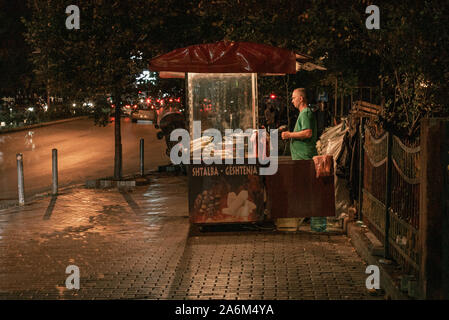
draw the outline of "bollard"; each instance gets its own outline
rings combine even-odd
[[[18,189],[19,201],[19,205],[23,205],[25,204],[24,191],[24,183],[23,164],[23,155],[20,153],[16,155],[17,163],[18,183]]]
[[[144,140],[142,137],[140,140],[140,173],[142,177],[144,174]]]
[[[58,166],[57,153],[57,149],[52,149],[52,195],[57,195],[58,191]]]

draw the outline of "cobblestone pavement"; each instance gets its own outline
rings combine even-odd
[[[115,190],[96,190],[80,188],[67,191],[56,198],[43,198],[25,206],[0,210],[0,299],[263,299],[380,299],[369,295],[365,287],[365,265],[344,235],[329,235],[303,232],[285,233],[269,231],[189,232],[186,177],[154,175],[151,185],[138,187],[131,192],[119,192]],[[77,265],[80,270],[80,290],[68,290],[65,286],[67,265]]]

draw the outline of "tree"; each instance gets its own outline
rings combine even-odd
[[[29,11],[26,6],[26,0],[14,1],[0,0],[0,41],[2,45],[0,48],[0,79],[0,86],[1,90],[0,94],[10,96],[15,96],[20,92],[30,94],[33,79],[32,66],[27,60],[27,56],[30,52],[30,48],[28,47],[22,34],[26,30],[20,21],[20,17],[29,15]]]
[[[448,53],[445,47],[449,40],[448,22],[449,6],[446,2],[432,1],[411,1],[392,4],[388,3],[383,4],[384,23],[379,33],[368,33],[365,50],[380,58],[382,71],[381,77],[386,87],[386,100],[384,118],[387,125],[398,133],[410,136],[414,135],[419,127],[419,120],[423,117],[437,115],[449,115],[449,110],[447,101],[449,85]]]
[[[112,102],[115,106],[115,154],[114,177],[119,180],[122,175],[122,164],[120,121],[120,109],[125,95],[136,90],[136,76],[146,67],[148,60],[158,54],[201,39],[200,29],[202,25],[201,21],[208,21],[207,16],[198,23],[196,14],[189,10],[191,4],[172,0],[166,1],[159,0],[151,1],[140,0],[129,2],[122,1],[88,0],[80,4],[80,29],[67,30],[65,26],[66,15],[65,10],[68,3],[54,0],[29,0],[28,5],[32,12],[32,18],[24,21],[27,27],[26,39],[35,52],[31,57],[35,67],[35,73],[46,85],[48,94],[56,94],[79,99],[96,98],[96,104],[105,109],[105,102],[108,97],[112,97]],[[209,32],[213,35],[213,28],[209,28]],[[100,125],[105,123],[97,118]]]
[[[393,3],[380,1],[381,30],[367,30],[365,26],[366,8],[369,4],[367,0],[315,1],[296,1],[286,0],[268,1],[246,0],[180,2],[173,0],[134,1],[130,4],[122,1],[88,0],[81,4],[81,30],[65,30],[65,5],[53,0],[28,0],[34,14],[28,23],[27,39],[32,48],[41,53],[32,55],[37,76],[46,82],[47,88],[53,92],[79,98],[96,95],[101,100],[112,94],[114,103],[119,106],[121,98],[125,93],[136,89],[134,85],[135,75],[146,66],[147,61],[158,54],[189,45],[223,40],[250,41],[272,45],[311,55],[327,67],[328,71],[319,74],[307,73],[307,77],[302,73],[289,77],[291,83],[301,83],[305,85],[331,85],[339,77],[339,87],[346,88],[359,85],[372,86],[383,82],[383,94],[385,98],[385,112],[381,120],[399,131],[403,128],[410,128],[409,135],[416,131],[419,117],[447,112],[448,54],[443,44],[448,42],[448,4],[430,0]],[[119,176],[119,129],[117,129],[116,176]]]
[[[27,23],[28,32],[26,37],[30,45],[35,49],[35,53],[32,57],[36,69],[35,74],[46,83],[47,95],[54,94],[75,96],[79,94],[92,97],[96,97],[96,101],[100,104],[106,99],[107,95],[111,95],[116,106],[115,137],[115,152],[114,179],[120,179],[122,175],[121,154],[120,115],[121,94],[130,86],[132,46],[128,47],[133,39],[129,30],[129,19],[125,19],[124,13],[132,8],[115,1],[90,1],[83,3],[81,29],[77,30],[70,30],[65,27],[65,5],[59,1],[45,0],[34,0],[28,2],[33,11],[32,19]]]
[[[340,87],[346,88],[359,85],[372,86],[383,82],[383,95],[385,99],[384,112],[380,120],[391,130],[400,135],[416,135],[420,119],[425,116],[440,115],[449,115],[448,100],[449,72],[448,67],[449,63],[447,45],[449,38],[449,4],[438,1],[380,1],[376,2],[380,10],[380,30],[368,30],[364,24],[368,15],[364,12],[371,1],[363,0],[343,0],[337,1],[319,0],[311,2],[301,1],[262,1],[250,0],[244,2],[236,0],[226,1],[215,0],[207,7],[208,13],[219,12],[221,16],[215,23],[221,27],[227,39],[253,41],[287,48],[311,55],[321,60],[328,70],[321,74],[319,83],[330,85],[338,78]],[[300,73],[291,79],[303,77]]]
[[[382,94],[385,100],[383,114],[379,120],[390,130],[399,135],[416,136],[421,118],[426,116],[441,115],[449,115],[447,100],[449,74],[448,67],[449,60],[445,45],[448,41],[449,5],[438,1],[401,1],[397,2],[383,1],[375,2],[380,9],[380,30],[368,30],[365,26],[365,9],[371,2],[364,0],[357,1],[343,1],[333,2],[315,1],[308,11],[308,16],[312,27],[311,38],[324,39],[330,49],[327,56],[335,58],[327,63],[341,72],[344,67],[354,71],[359,80],[374,82],[379,79],[383,85]],[[324,49],[324,45],[318,45],[316,50]]]

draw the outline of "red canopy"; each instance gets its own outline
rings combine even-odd
[[[296,57],[308,61],[310,57],[303,55],[297,55],[293,52],[288,50],[267,45],[245,42],[238,42],[220,41],[220,42],[209,44],[200,44],[174,50],[166,54],[158,56],[149,62],[149,70],[154,71],[209,73],[287,73],[292,74],[296,73]]]

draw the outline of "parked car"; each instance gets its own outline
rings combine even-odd
[[[132,122],[136,122],[139,120],[149,120],[156,124],[157,120],[157,115],[155,110],[150,107],[144,106],[136,106],[131,113],[131,118]]]

